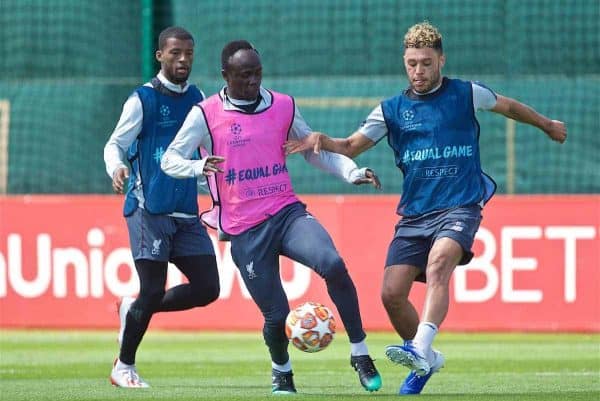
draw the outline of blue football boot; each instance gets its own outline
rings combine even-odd
[[[425,376],[429,374],[431,369],[426,357],[413,345],[412,341],[408,340],[402,345],[390,345],[386,347],[385,355],[393,362],[404,366],[415,372],[416,376]]]
[[[445,360],[443,354],[437,350],[433,350],[434,359],[431,364],[431,368],[429,373],[423,376],[418,376],[415,371],[411,371],[405,379],[399,390],[399,395],[413,395],[420,394],[423,389],[425,385],[433,374],[438,371],[444,366]]]

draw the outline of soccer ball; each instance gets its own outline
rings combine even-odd
[[[313,302],[306,302],[291,310],[286,319],[285,331],[288,338],[294,346],[302,351],[312,353],[320,351],[324,349],[330,344],[334,337],[336,326],[335,319],[331,310],[327,307],[321,304]]]

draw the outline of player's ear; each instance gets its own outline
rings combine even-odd
[[[226,69],[221,69],[221,73],[224,80],[227,81],[228,79],[227,73]]]
[[[155,53],[155,57],[158,62],[161,62],[162,55],[162,51],[161,50],[157,50]]]
[[[445,55],[443,54],[441,54],[439,60],[440,65],[440,69],[442,69],[444,67],[446,59],[445,60]]]

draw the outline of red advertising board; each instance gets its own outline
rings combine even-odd
[[[583,196],[496,196],[484,210],[484,218],[474,245],[475,257],[469,265],[458,267],[452,279],[450,311],[444,325],[444,330],[515,330],[600,332],[600,195]],[[8,196],[0,198],[0,327],[85,328],[107,328],[119,325],[114,304],[120,296],[136,294],[138,286],[128,246],[128,235],[121,212],[122,196]],[[398,199],[394,196],[302,196],[310,210],[330,232],[355,282],[360,299],[364,325],[371,330],[392,330],[379,296],[386,252],[396,221],[395,209]],[[152,327],[186,329],[258,329],[262,327],[262,318],[249,296],[232,261],[228,242],[217,242],[214,236],[222,290],[219,300],[207,307],[189,311],[155,315]],[[333,306],[321,279],[304,266],[282,258],[282,280],[292,306],[306,300],[314,300]],[[424,284],[415,284],[411,299],[420,308],[424,295]],[[184,278],[171,266],[167,285],[179,284]],[[207,205],[207,198],[200,198],[201,205]]]

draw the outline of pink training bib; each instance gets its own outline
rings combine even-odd
[[[202,219],[214,228],[218,224],[225,233],[236,235],[259,224],[286,206],[299,201],[294,192],[285,162],[285,155],[283,147],[294,118],[294,100],[289,96],[271,91],[273,98],[271,106],[263,111],[251,114],[235,110],[224,110],[223,101],[219,94],[211,96],[199,105],[203,111],[209,130],[213,145],[212,154],[225,157],[225,162],[220,165],[225,172],[208,178],[214,208],[202,214]]]

